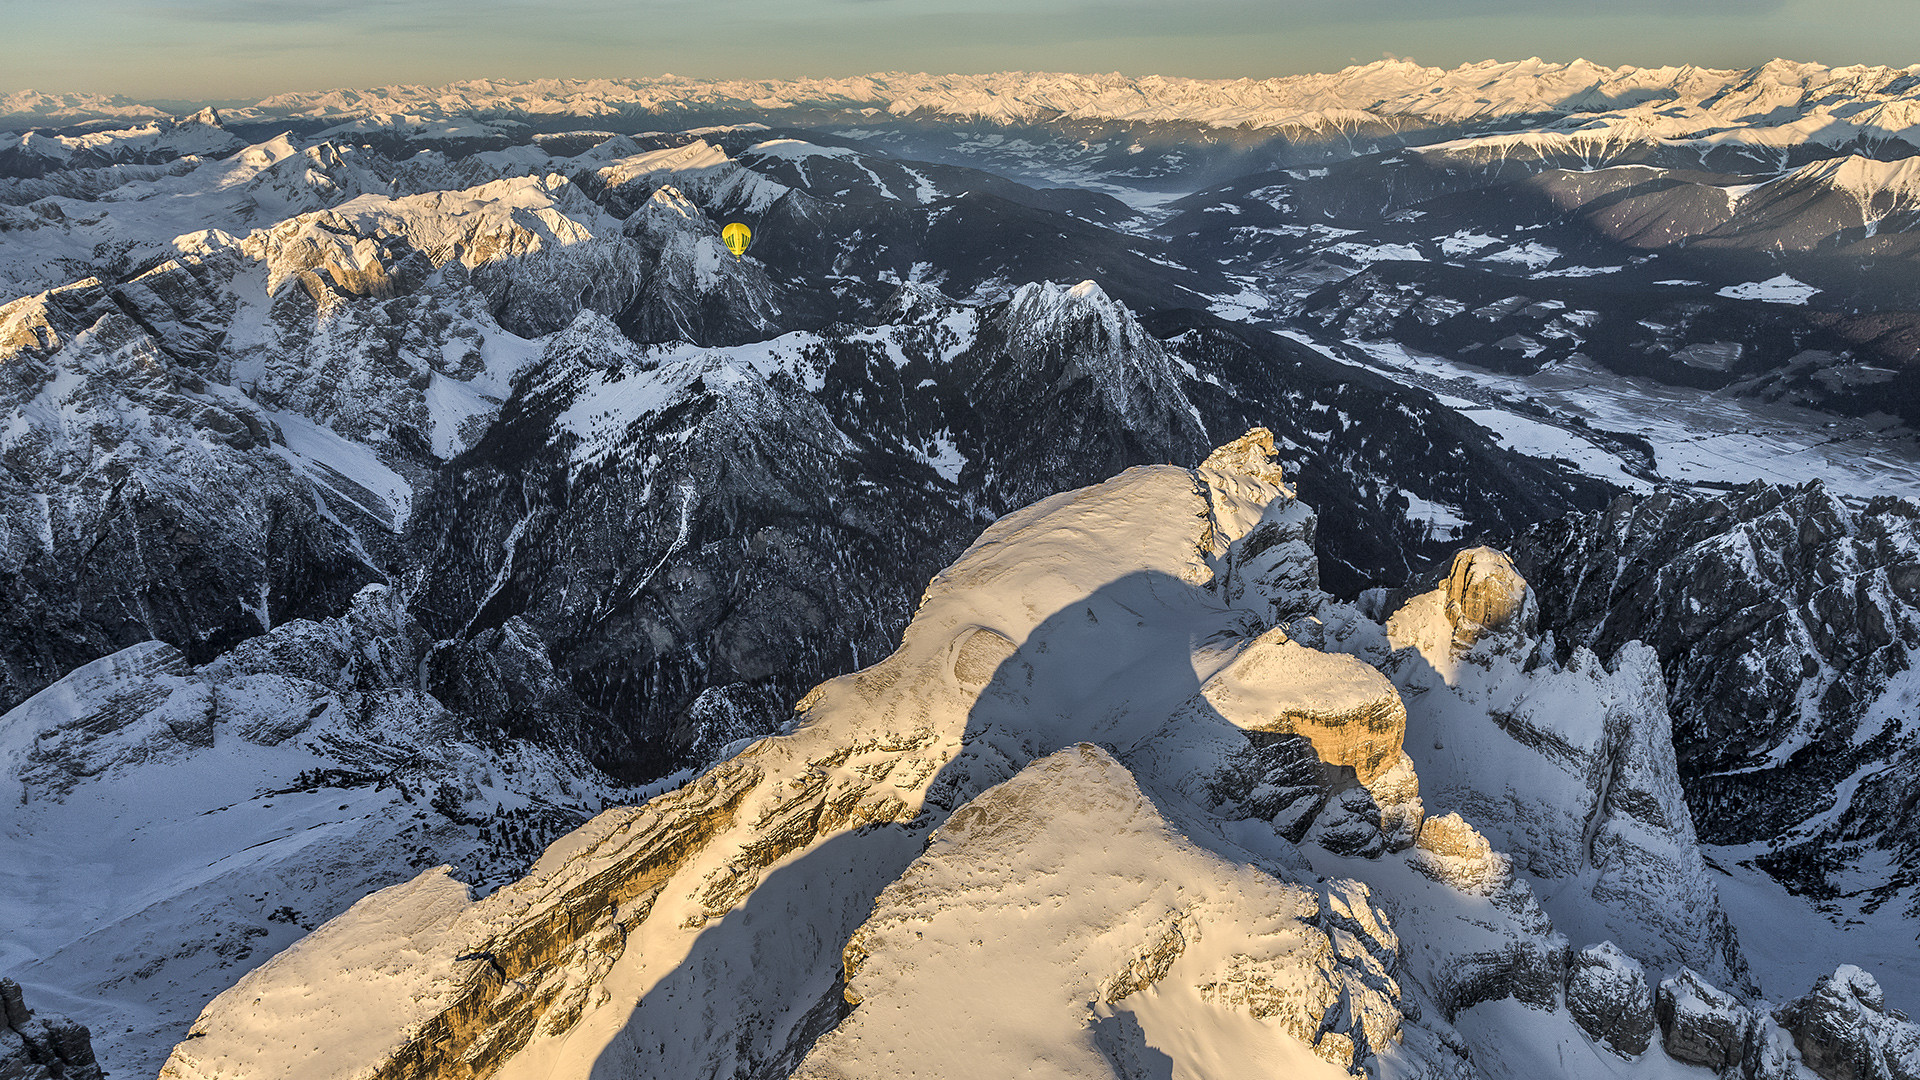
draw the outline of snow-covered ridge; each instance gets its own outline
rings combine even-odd
[[[1515,62],[1487,61],[1446,69],[1389,59],[1332,72],[1263,79],[1194,79],[1173,77],[1010,72],[981,75],[879,73],[847,78],[783,80],[702,80],[673,76],[626,79],[469,80],[439,87],[397,86],[274,95],[235,115],[248,119],[461,115],[592,117],[690,108],[760,112],[813,109],[856,112],[866,109],[1015,123],[1051,120],[1182,121],[1229,127],[1340,126],[1410,119],[1439,123],[1679,107],[1720,123],[1775,126],[1842,100],[1855,102],[1854,115],[1826,117],[1851,129],[1896,133],[1915,127],[1916,68],[1839,67],[1775,60],[1751,69],[1606,67],[1583,60],[1556,64],[1534,58]]]
[[[1229,1076],[1281,1060],[1293,1075],[1445,1079],[1526,1074],[1527,1055],[1559,1047],[1567,1076],[1615,1075],[1614,1059],[1642,1053],[1657,1077],[1673,1062],[1754,1068],[1742,1074],[1802,1080],[1794,1047],[1888,1004],[1871,978],[1845,967],[1784,1013],[1756,1001],[1678,789],[1657,666],[1639,645],[1606,668],[1580,648],[1561,664],[1537,635],[1535,598],[1504,556],[1487,548],[1461,552],[1442,585],[1376,620],[1317,591],[1310,513],[1282,481],[1271,434],[1256,430],[1191,469],[1147,466],[1004,516],[933,583],[892,657],[808,693],[787,733],[752,744],[693,783],[641,806],[608,811],[549,848],[526,878],[476,902],[444,866],[368,897],[213,1000],[169,1060],[162,1077],[552,1077],[596,1075],[979,1076],[1044,1059],[1071,1076]],[[1892,1016],[1863,1029],[1843,1060],[1896,1053],[1920,1032]],[[1434,746],[1403,746],[1412,710]],[[1423,797],[1413,761],[1441,782]],[[1458,809],[1428,818],[1428,800]]]
[[[1067,744],[1082,726],[1046,694],[1037,706],[994,692],[1020,641],[1044,636],[1052,612],[1087,600],[1113,618],[1166,592],[1178,640],[1186,643],[1193,618],[1228,627],[1234,618],[1197,586],[1234,559],[1229,543],[1262,526],[1269,508],[1293,505],[1269,459],[1271,438],[1243,464],[1223,453],[1212,469],[1138,468],[1098,488],[1061,495],[1003,519],[933,583],[898,652],[879,666],[820,686],[800,704],[804,719],[790,735],[760,742],[695,783],[642,807],[608,812],[550,850],[526,880],[474,904],[443,869],[369,898],[220,997],[163,1070],[165,1077],[431,1075],[471,1051],[493,1068],[533,1038],[533,1047],[510,1065],[531,1068],[646,1036],[628,1019],[636,993],[610,1000],[601,989],[639,980],[660,1020],[679,1029],[662,1074],[696,1074],[707,1042],[764,1039],[755,1010],[775,1016],[828,990],[856,914],[917,854],[925,830],[982,788],[1008,778],[1007,755],[1033,756],[1020,743]],[[741,931],[787,939],[794,924],[814,928],[793,945],[741,941],[760,959],[748,983],[679,985],[672,972],[691,950]],[[811,891],[795,892],[793,921],[721,920],[761,887],[780,894],[783,868],[797,857],[835,862]],[[1179,681],[1149,680],[1137,689],[1145,705],[1108,718],[1117,739],[1146,734],[1188,692]],[[673,1000],[683,994],[740,1015],[696,1031],[672,1019]],[[490,1017],[485,1026],[464,1025],[451,1042],[437,1038],[451,1013]],[[1031,728],[991,737],[982,707]],[[351,1033],[312,1057],[304,1040],[323,1031]],[[1094,662],[1117,673],[1131,665],[1123,647]],[[1144,625],[1130,640],[1135,650],[1168,628]],[[1193,674],[1184,645],[1170,662]],[[502,989],[518,1003],[498,1012]]]
[[[195,155],[223,155],[239,149],[244,142],[221,127],[216,111],[210,109],[181,120],[157,120],[127,128],[57,136],[36,131],[21,134],[8,146],[0,145],[0,149],[10,149],[27,156],[45,159],[51,165],[68,166],[84,161],[138,160],[144,158],[159,160]]]
[[[1789,175],[1786,180],[1822,185],[1852,196],[1859,204],[1863,216],[1872,220],[1894,210],[1910,211],[1920,208],[1920,157],[1910,157],[1896,161],[1884,162],[1856,155],[1848,155],[1804,166]]]

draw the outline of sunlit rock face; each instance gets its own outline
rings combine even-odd
[[[1790,1034],[1804,1064],[1826,1080],[1860,1080],[1872,1076],[1884,1076],[1894,1080],[1909,1080],[1920,1075],[1920,1029],[1900,1013],[1889,1011],[1884,993],[1872,975],[1853,965],[1841,965],[1832,975],[1821,978],[1806,994],[1783,1007],[1775,1016]]]
[[[1504,552],[1480,546],[1457,553],[1445,582],[1445,609],[1448,620],[1454,625],[1456,649],[1468,649],[1485,637],[1503,633],[1511,637],[1530,637],[1535,631],[1536,611],[1527,582],[1514,568],[1511,560]]]
[[[1407,714],[1394,687],[1378,671],[1356,658],[1324,653],[1293,641],[1277,627],[1248,642],[1237,658],[1207,681],[1197,695],[1176,712],[1154,744],[1141,746],[1139,753],[1200,761],[1181,786],[1210,809],[1230,807],[1285,824],[1285,831],[1294,841],[1312,833],[1323,843],[1358,852],[1410,847],[1419,832],[1423,812],[1410,760],[1401,752]]]

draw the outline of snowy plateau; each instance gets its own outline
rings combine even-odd
[[[1920,1080],[1920,236],[1920,70],[1772,62],[1752,69],[1624,68],[1533,60],[1433,69],[1398,60],[1279,80],[1212,80],[1019,73],[739,82],[681,79],[490,81],[291,94],[199,112],[86,93],[0,93],[0,1079],[421,1080],[943,1077]],[[719,238],[736,220],[755,233],[740,259]]]

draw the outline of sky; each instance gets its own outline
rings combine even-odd
[[[1825,63],[1920,64],[1920,23],[1913,0],[1119,0],[549,0],[0,0],[0,23],[12,43],[0,61],[0,90],[118,93],[137,99],[251,101],[276,92],[410,83],[440,84],[466,78],[631,77],[668,73],[713,78],[782,78],[890,71],[973,73],[1014,70],[1257,78],[1333,69],[1394,55],[1441,67],[1488,59],[1590,59],[1603,64],[1749,66],[1777,56]]]

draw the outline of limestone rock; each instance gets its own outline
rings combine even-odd
[[[1199,468],[1224,475],[1238,473],[1259,482],[1281,488],[1285,482],[1284,471],[1277,460],[1277,454],[1273,433],[1265,427],[1255,427],[1240,437],[1213,450],[1201,464]]]
[[[103,1073],[94,1053],[89,1028],[63,1016],[38,1017],[26,1007],[20,985],[12,979],[0,977],[0,1078],[7,1080],[101,1080]]]
[[[1642,965],[1609,941],[1576,951],[1570,956],[1566,992],[1567,1008],[1582,1029],[1623,1057],[1633,1057],[1646,1052],[1656,1026],[1652,996]]]
[[[1258,428],[1211,453],[1196,472],[1208,492],[1214,534],[1209,545],[1219,560],[1218,572],[1226,599],[1239,604],[1249,595],[1266,596],[1273,625],[1308,611],[1319,595],[1318,563],[1314,554],[1316,517],[1306,506],[1297,502],[1278,462],[1272,432]],[[1225,523],[1244,516],[1255,506],[1259,509],[1251,527],[1232,528]],[[1229,544],[1222,542],[1229,532],[1237,537]]]
[[[1216,516],[1192,469],[1145,468],[1003,517],[931,585],[898,650],[883,662],[816,687],[788,732],[757,742],[694,782],[637,808],[607,811],[551,847],[527,878],[475,902],[441,869],[371,897],[248,975],[209,1005],[167,1065],[167,1078],[332,1076],[353,1068],[379,1077],[487,1075],[510,1055],[554,1053],[588,1016],[619,1031],[605,1053],[656,1075],[787,1075],[811,1046],[817,1055],[899,1011],[964,1004],[956,995],[892,992],[895,980],[949,961],[977,969],[990,940],[1013,972],[1069,972],[1036,991],[1065,1009],[1013,1008],[991,982],[973,979],[981,1008],[1015,1026],[1063,1018],[1061,1046],[1126,1046],[1121,1012],[1156,1033],[1143,1008],[1174,989],[1253,1048],[1287,1048],[1313,1067],[1366,1068],[1371,1057],[1395,1058],[1409,1075],[1461,1075],[1460,1047],[1399,983],[1401,940],[1366,888],[1318,880],[1286,842],[1267,830],[1257,866],[1177,810],[1162,810],[1159,795],[1195,773],[1176,756],[1145,757],[1155,796],[1079,733],[1150,744],[1184,702],[1209,711],[1183,728],[1247,746],[1249,730],[1230,723],[1193,686],[1198,639],[1210,663],[1260,620],[1259,608],[1221,605],[1205,533],[1229,547],[1265,515],[1258,505]],[[1264,688],[1231,707],[1256,722],[1354,735],[1341,754],[1351,792],[1405,790],[1396,766],[1393,692],[1359,661],[1313,653],[1273,637]],[[961,937],[915,956],[922,905]],[[1001,904],[1010,898],[1032,917],[1039,944],[1015,949]],[[291,1038],[328,1039],[354,1051],[322,1061],[278,1051]],[[595,997],[602,971],[649,986],[638,1002]],[[1326,685],[1331,711],[1289,698],[1303,674]],[[1052,858],[1067,860],[1060,877],[1033,872]],[[956,887],[981,904],[943,902]],[[1187,880],[1227,882],[1195,891]]]
[[[1413,866],[1416,870],[1436,880],[1463,891],[1491,895],[1509,885],[1513,880],[1511,861],[1506,855],[1493,851],[1489,841],[1456,813],[1450,813],[1426,818],[1419,835]]]
[[[1461,550],[1456,554],[1444,584],[1446,617],[1453,624],[1455,649],[1466,650],[1484,638],[1496,636],[1532,637],[1538,614],[1527,583],[1504,552],[1485,546]]]
[[[1271,821],[1293,840],[1305,836],[1310,826],[1323,844],[1343,852],[1372,854],[1411,847],[1423,816],[1417,777],[1402,749],[1406,714],[1397,692],[1377,670],[1350,655],[1325,653],[1299,645],[1278,627],[1245,644],[1235,660],[1210,678],[1138,752],[1170,761],[1185,759],[1190,765],[1162,765],[1170,771],[1192,770],[1181,785],[1205,805]]]
[[[1668,1055],[1679,1061],[1721,1070],[1740,1064],[1754,1024],[1754,1015],[1734,997],[1714,987],[1690,969],[1682,968],[1678,975],[1662,981],[1655,995],[1654,1007],[1662,1035],[1662,1045]]]
[[[1883,992],[1872,975],[1853,965],[1840,965],[1833,974],[1820,979],[1807,994],[1783,1007],[1777,1017],[1792,1037],[1806,1066],[1826,1080],[1920,1080],[1920,1027],[1887,1012]]]
[[[1325,764],[1350,776],[1368,788],[1401,763],[1406,711],[1395,688],[1376,669],[1351,656],[1323,653],[1297,644],[1282,631],[1274,629],[1246,645],[1238,659],[1204,685],[1199,698],[1243,731],[1306,737]]]

